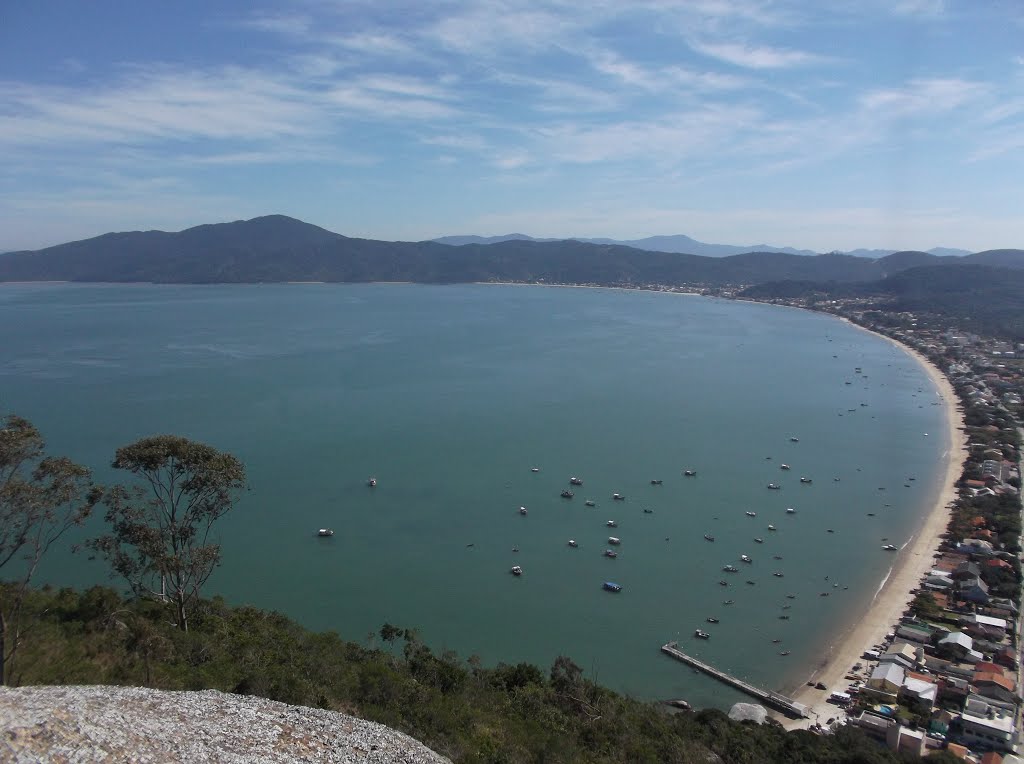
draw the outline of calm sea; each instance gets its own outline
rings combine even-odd
[[[313,629],[331,629],[362,643],[386,621],[417,629],[432,647],[479,655],[485,663],[531,661],[547,667],[558,654],[570,655],[592,678],[642,698],[683,697],[696,704],[727,706],[740,696],[658,653],[670,638],[725,669],[772,688],[790,687],[805,678],[822,645],[872,597],[895,557],[882,543],[905,544],[935,494],[945,427],[935,391],[915,361],[889,343],[831,318],[802,311],[695,297],[628,291],[501,286],[331,285],[190,286],[6,285],[0,288],[0,411],[26,415],[44,431],[52,451],[90,464],[105,481],[114,448],[150,434],[172,431],[237,454],[247,465],[251,488],[219,526],[225,560],[207,589],[232,601],[280,610]],[[46,560],[41,580],[80,586],[108,580],[101,564],[58,552]],[[559,498],[571,475],[584,479],[572,499]],[[621,539],[617,560],[602,556],[611,534]],[[624,586],[618,595],[601,590],[608,579]],[[693,639],[696,627],[712,632],[708,641]],[[316,538],[320,527],[334,528],[334,538]]]

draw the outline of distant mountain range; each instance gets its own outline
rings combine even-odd
[[[572,240],[588,243],[627,246],[648,251],[691,254],[709,257],[724,257],[752,252],[769,252],[808,256],[820,254],[809,250],[763,244],[744,246],[703,243],[683,234],[656,236],[632,240],[617,240],[605,238],[588,238],[572,237]],[[513,241],[552,242],[560,239],[540,239],[517,233],[500,236],[484,237],[470,235],[441,237],[431,240],[439,243],[455,246],[470,244],[491,244]],[[859,249],[841,253],[857,257],[880,258],[894,253],[898,250],[870,249]],[[957,257],[969,255],[970,251],[950,248],[937,247],[927,251],[928,254],[944,257],[953,256]]]
[[[751,252],[715,257],[640,249],[622,244],[574,240],[537,241],[521,236],[496,243],[470,242],[457,247],[437,242],[391,242],[350,238],[286,216],[274,215],[243,221],[204,225],[173,233],[158,231],[113,233],[33,251],[0,254],[0,281],[156,282],[161,283],[240,283],[310,281],[342,282],[407,281],[426,283],[454,283],[500,281],[591,284],[609,286],[751,285],[783,281],[852,283],[877,281],[908,269],[929,266],[948,268],[969,264],[1024,269],[1024,250],[997,250],[958,257],[942,257],[923,252],[899,252],[876,258],[839,254],[811,255],[771,252]]]

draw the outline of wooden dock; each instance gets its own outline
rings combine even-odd
[[[678,648],[678,644],[673,641],[662,646],[660,651],[696,669],[754,697],[768,706],[793,718],[808,718],[809,714],[807,707],[782,694],[762,689],[722,671],[683,652]]]

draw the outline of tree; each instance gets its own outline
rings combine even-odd
[[[13,668],[15,655],[22,640],[22,607],[27,590],[42,558],[51,546],[71,527],[82,524],[91,512],[98,498],[98,492],[92,487],[90,471],[65,457],[45,456],[45,442],[40,433],[27,419],[8,414],[0,430],[0,571],[11,582],[0,588],[0,684],[6,684]]]
[[[147,487],[118,485],[105,492],[106,519],[113,532],[90,541],[89,546],[109,562],[114,572],[126,578],[136,596],[153,596],[173,606],[176,626],[187,632],[189,609],[221,558],[221,548],[209,538],[213,524],[231,509],[245,481],[244,466],[236,457],[179,436],[161,435],[142,439],[117,450],[112,466],[138,476]]]

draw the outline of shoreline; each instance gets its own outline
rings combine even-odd
[[[920,527],[907,547],[899,551],[896,561],[862,617],[834,638],[822,660],[813,665],[806,681],[823,683],[829,690],[821,691],[804,683],[794,691],[792,698],[808,707],[810,718],[797,721],[777,716],[787,730],[804,729],[817,722],[823,723],[829,718],[843,716],[843,711],[827,702],[828,692],[846,687],[845,677],[856,663],[861,662],[863,653],[881,642],[906,611],[922,578],[930,571],[951,516],[951,505],[958,497],[956,486],[968,456],[966,435],[962,430],[962,411],[952,386],[945,374],[919,351],[892,338],[861,326],[843,317],[834,316],[850,325],[888,341],[915,359],[925,372],[942,402],[946,420],[944,457],[945,465],[933,504],[927,511]]]

